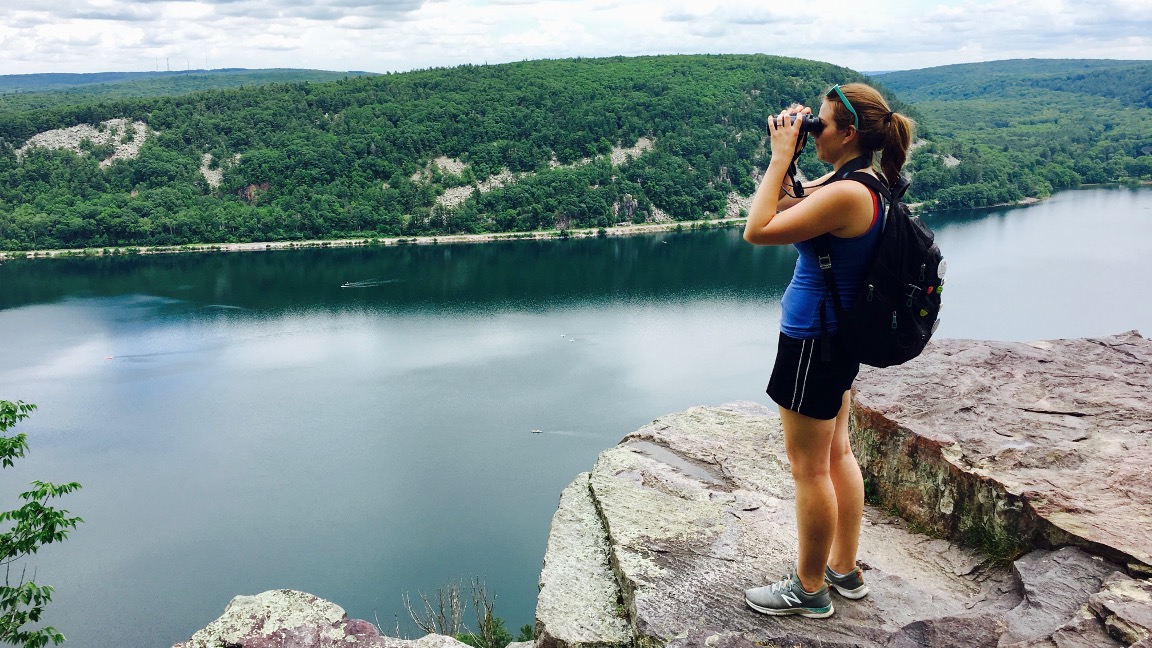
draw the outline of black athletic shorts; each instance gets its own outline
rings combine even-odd
[[[851,388],[860,366],[857,361],[849,357],[835,336],[831,336],[829,359],[824,361],[822,351],[823,343],[821,339],[796,339],[781,333],[775,362],[766,392],[779,406],[815,419],[829,420],[836,417],[842,404],[843,393]]]

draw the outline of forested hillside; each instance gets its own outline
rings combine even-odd
[[[10,249],[138,245],[519,230],[605,226],[624,220],[643,222],[661,215],[686,220],[724,213],[730,192],[751,193],[754,167],[765,163],[764,116],[796,100],[811,101],[832,83],[860,79],[857,73],[827,64],[767,56],[680,56],[546,61],[430,70],[317,84],[300,83],[201,92],[185,96],[120,100],[9,115],[0,124],[0,246]],[[19,150],[35,133],[82,124],[98,124],[115,118],[128,120],[88,135],[76,152],[42,146]],[[643,138],[655,146],[615,165],[607,154],[616,146],[630,148]],[[135,141],[140,151],[135,159],[116,159],[112,154]],[[463,195],[463,204],[445,202],[441,196],[450,190]],[[487,192],[466,189],[482,182]]]
[[[0,120],[4,113],[19,112],[68,105],[77,105],[119,98],[180,95],[202,90],[264,85],[272,83],[307,82],[322,82],[370,74],[366,72],[339,72],[299,69],[219,69],[215,70],[193,70],[174,72],[120,72],[73,74],[59,73],[0,75]]]
[[[166,96],[123,97],[112,91],[102,100],[0,114],[0,249],[124,246],[603,227],[623,221],[692,220],[725,214],[734,195],[749,196],[766,161],[764,117],[795,101],[815,104],[829,85],[863,79],[857,72],[823,63],[782,57],[723,55],[559,60],[437,69],[318,83],[298,82]],[[1111,61],[1005,61],[878,75],[876,79],[915,105],[895,104],[918,119],[923,140],[911,159],[912,199],[947,208],[1009,202],[1084,183],[1133,180],[1152,176],[1152,108],[1146,106],[1151,63]],[[824,172],[809,146],[800,166],[810,177]]]
[[[1082,184],[1140,180],[1152,177],[1152,61],[1055,60],[1014,60],[940,67],[883,74],[876,79],[916,108],[922,117],[927,145],[917,149],[911,165],[916,194],[942,208],[977,207],[1049,195],[1052,191]]]

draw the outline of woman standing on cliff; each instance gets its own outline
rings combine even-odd
[[[799,253],[794,275],[784,295],[778,350],[767,393],[779,406],[787,452],[796,489],[796,515],[799,543],[798,561],[793,574],[777,583],[745,591],[747,605],[764,614],[826,618],[834,612],[828,586],[846,598],[859,599],[869,592],[856,561],[864,501],[863,479],[849,442],[848,424],[850,389],[860,367],[830,335],[836,331],[835,308],[826,303],[826,287],[812,239],[827,235],[836,261],[836,281],[847,311],[880,235],[884,203],[868,186],[851,180],[823,183],[859,169],[872,174],[874,153],[881,151],[881,180],[894,187],[905,162],[912,137],[913,121],[891,110],[882,96],[868,85],[856,83],[831,88],[818,110],[821,128],[814,129],[817,157],[834,168],[799,198],[785,177],[797,148],[803,119],[792,117],[812,114],[809,107],[794,106],[769,119],[771,160],[749,210],[744,239],[755,245],[795,245]]]

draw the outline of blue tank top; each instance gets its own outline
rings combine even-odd
[[[781,332],[793,338],[808,339],[821,337],[820,308],[826,294],[825,282],[812,239],[794,244],[799,253],[792,279],[787,288],[782,299]],[[882,229],[881,204],[876,194],[870,190],[874,206],[873,222],[866,232],[856,237],[846,238],[829,235],[834,263],[833,270],[843,306],[846,311],[852,307],[866,266],[872,257]],[[837,330],[836,315],[832,300],[829,296],[825,311],[825,319],[829,334]]]

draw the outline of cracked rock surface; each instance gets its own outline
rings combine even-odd
[[[1011,381],[952,366],[967,384],[999,383],[982,391],[980,411],[1016,412],[980,429],[996,438],[973,440],[973,446],[1044,444],[1040,456],[998,464],[972,456],[947,425],[926,411],[959,411],[968,406],[955,394],[936,404],[939,384],[922,367],[916,377],[895,377],[893,386],[876,387],[880,373],[862,381],[854,424],[872,424],[855,432],[854,446],[876,466],[901,466],[869,473],[870,480],[893,479],[889,493],[902,493],[927,511],[912,527],[933,530],[934,536],[911,532],[908,522],[886,511],[903,509],[891,503],[866,509],[859,558],[872,593],[858,602],[832,595],[836,613],[827,620],[763,616],[745,607],[742,591],[786,576],[795,560],[794,493],[778,415],[761,404],[742,402],[669,414],[632,433],[600,455],[592,472],[580,476],[566,489],[555,518],[545,562],[537,618],[538,644],[543,647],[674,646],[780,646],[1099,648],[1148,644],[1149,582],[1124,574],[1148,575],[1139,557],[1148,553],[1148,534],[1110,545],[1115,532],[1069,542],[1071,523],[1055,528],[1026,497],[1045,486],[1044,506],[1073,495],[1064,492],[1071,461],[1063,443],[1084,443],[1085,419],[1093,419],[1086,454],[1108,453],[1115,443],[1141,449],[1149,411],[1139,387],[1148,384],[1149,366],[1129,363],[1147,356],[1147,341],[1132,334],[1094,341],[1067,341],[1022,345],[1049,364],[1065,342],[1066,363],[1078,366],[1077,380],[1099,403],[1075,395],[1071,386],[1042,397],[1035,377],[995,343],[951,342],[932,349],[946,358],[965,353],[986,354],[984,369],[1015,377]],[[991,561],[988,554],[949,541],[976,522],[1035,518],[1015,527],[985,529],[986,534],[1014,529],[1029,533],[1012,547],[1030,550],[1012,563]],[[1000,468],[1012,466],[1039,472],[1049,460],[1048,474],[1023,488],[996,493]],[[598,583],[593,603],[559,594],[573,582]],[[979,478],[965,484],[956,457],[970,456]],[[996,402],[998,396],[1032,393],[1027,409]],[[1108,401],[1105,376],[1094,385],[1089,370],[1105,373],[1122,386]],[[1149,508],[1125,503],[1136,515],[1129,529],[1147,523]],[[1084,506],[1066,511],[1068,517],[1103,508],[1086,498]],[[548,566],[560,564],[584,574],[560,576]],[[1051,432],[1045,424],[1056,410],[1065,412]],[[897,431],[887,437],[875,435],[875,428]],[[1074,428],[1071,438],[1058,442],[1058,434]],[[1120,490],[1126,498],[1143,480]],[[582,620],[580,632],[571,631],[573,618]],[[908,430],[926,419],[928,430]]]
[[[1148,488],[1152,438],[1152,342],[1135,331],[1107,337],[1018,343],[948,339],[930,344],[924,355],[904,365],[881,370],[863,369],[857,383],[853,446],[881,501],[905,517],[951,538],[989,529],[993,536],[1019,538],[1025,546],[1077,545],[1146,574],[1152,562],[1152,489]]]
[[[599,526],[588,525],[587,544],[605,547],[605,552],[580,552],[584,559],[572,561],[551,542],[545,562],[577,565],[614,582],[612,621],[626,623],[629,636],[563,633],[560,618],[586,619],[610,608],[544,605],[552,589],[565,586],[542,572],[538,626],[540,646],[710,645],[849,646],[950,645],[959,627],[966,636],[995,638],[1003,634],[1004,616],[1025,600],[1010,570],[992,567],[981,555],[948,542],[909,532],[902,520],[869,508],[863,527],[861,560],[872,594],[858,602],[835,597],[836,615],[826,620],[766,617],[748,609],[743,600],[743,590],[786,576],[795,557],[794,495],[778,416],[760,404],[736,403],[720,407],[698,408],[666,416],[627,436],[618,446],[602,453],[591,473],[577,478],[565,493],[553,526],[563,525],[576,494],[599,515]]]

